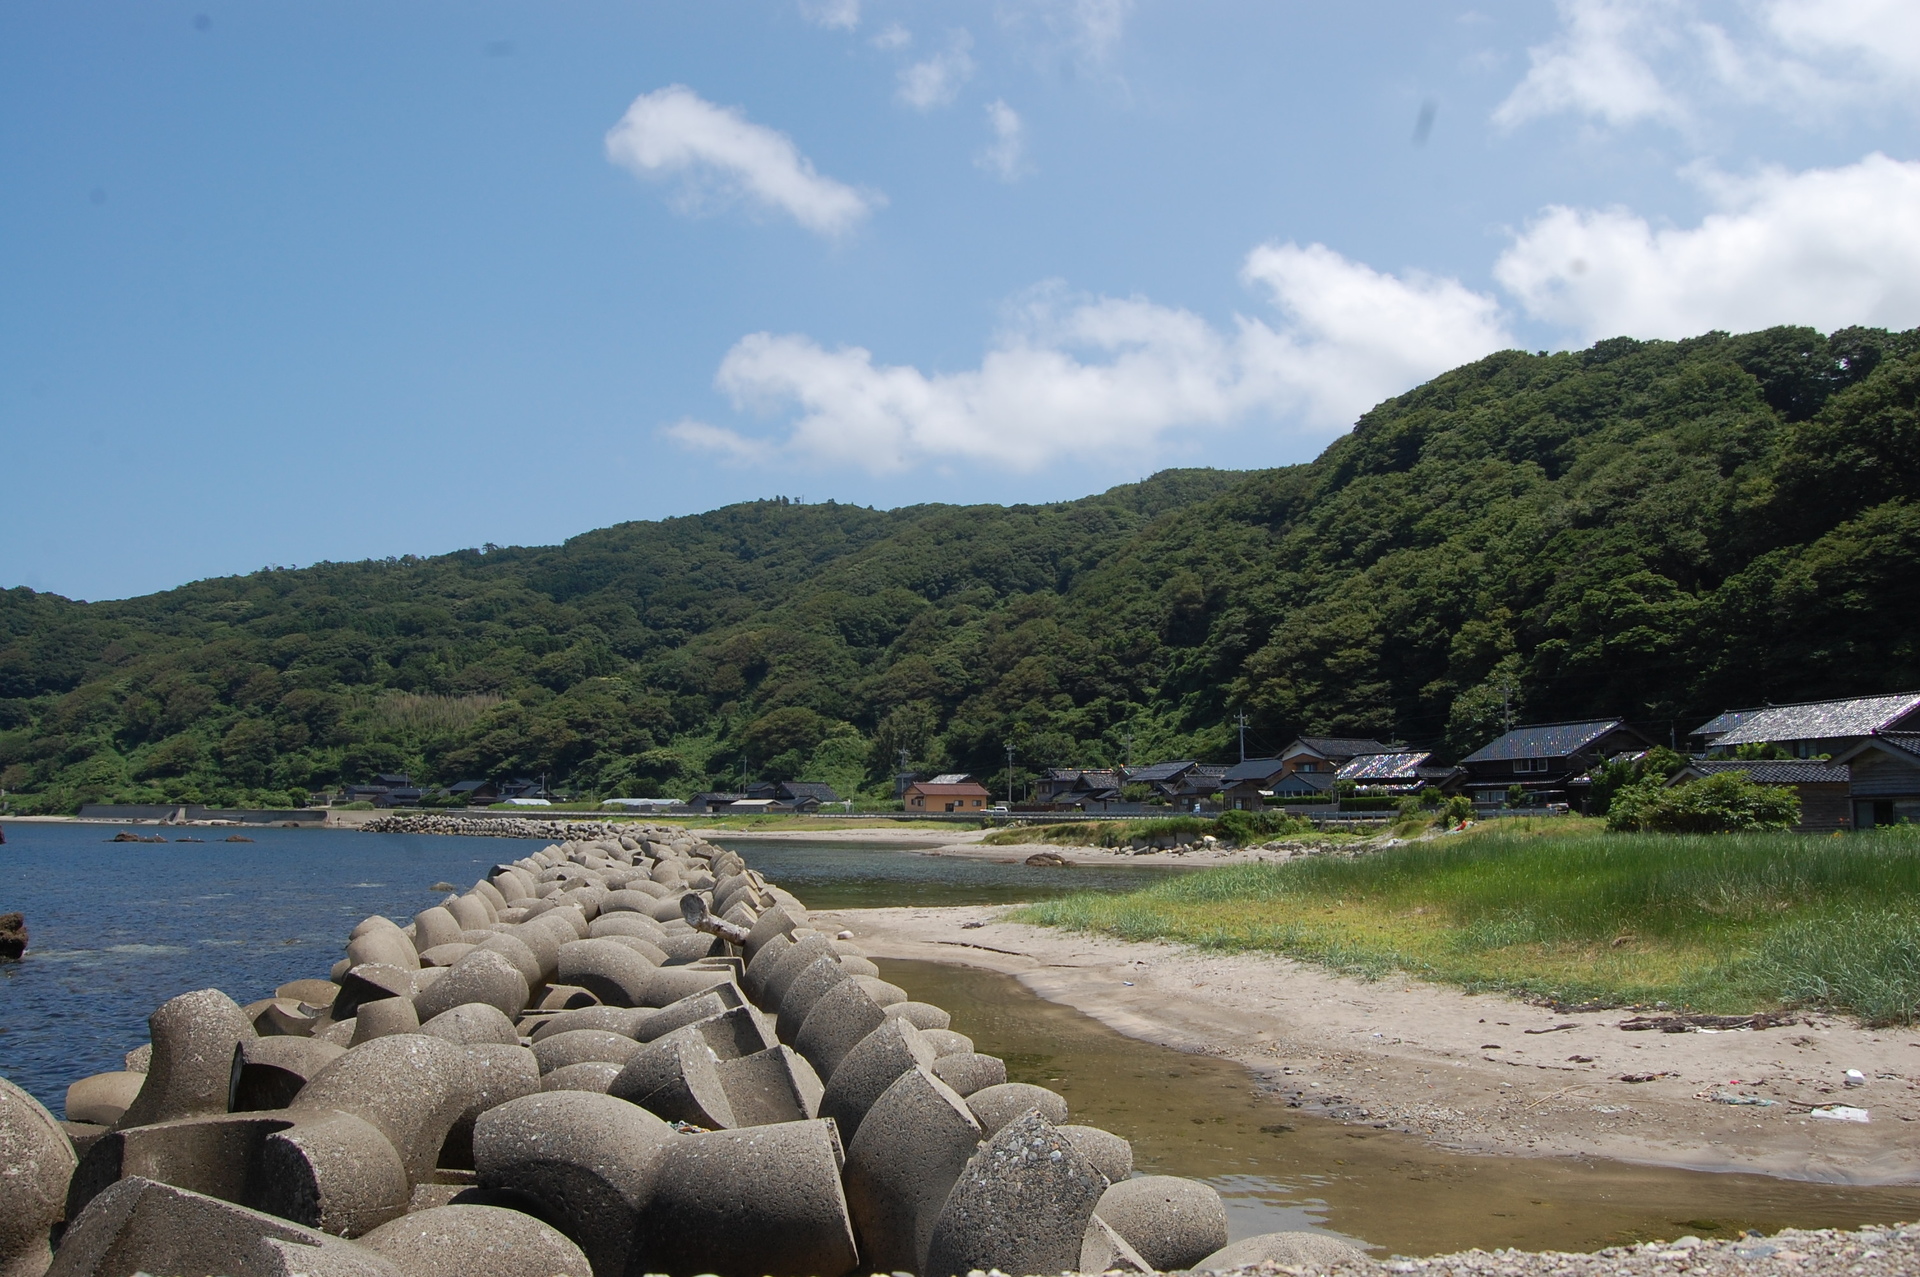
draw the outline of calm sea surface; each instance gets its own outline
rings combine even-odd
[[[146,1018],[165,999],[195,989],[216,986],[244,1004],[295,978],[326,976],[355,921],[377,912],[403,922],[444,895],[432,887],[443,880],[464,889],[495,865],[545,846],[542,841],[271,828],[245,831],[252,843],[226,844],[227,830],[162,831],[169,839],[204,838],[202,842],[113,843],[114,826],[6,822],[0,854],[0,912],[23,911],[31,936],[26,962],[0,964],[0,1073],[60,1113],[66,1084],[83,1075],[119,1068],[123,1052],[147,1039]],[[772,879],[814,907],[1010,902],[1092,887],[1123,889],[1153,881],[1167,870],[1135,866],[1047,869],[862,846],[721,839]]]

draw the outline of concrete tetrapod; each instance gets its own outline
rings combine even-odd
[[[712,1129],[735,1126],[735,1118],[717,1069],[718,1058],[697,1025],[685,1027],[641,1047],[629,1057],[607,1094],[643,1108],[667,1121],[681,1121]]]
[[[916,1068],[901,1075],[870,1109],[848,1148],[845,1184],[849,1208],[861,1246],[863,1263],[872,1271],[922,1273],[934,1226],[952,1187],[979,1146],[984,1134],[964,1100],[927,1070]]]
[[[977,1092],[1007,1082],[1005,1062],[998,1057],[971,1052],[957,1052],[952,1054],[938,1057],[933,1068],[934,1074],[963,1096],[968,1096]]]
[[[466,1003],[451,1008],[438,1014],[423,1024],[419,1031],[423,1034],[460,1045],[500,1044],[505,1045],[519,1045],[519,1035],[512,1021],[497,1007],[483,1003]]]
[[[248,1203],[261,1210],[338,1236],[356,1236],[406,1212],[412,1188],[402,1157],[381,1130],[363,1118],[345,1112],[329,1111],[303,1115],[296,1125],[268,1136],[261,1146]]]
[[[884,1010],[857,980],[843,979],[817,1000],[792,1040],[796,1050],[809,1061],[821,1076],[830,1077],[853,1048],[888,1019]]]
[[[52,1226],[63,1218],[69,1180],[78,1164],[73,1149],[57,1120],[27,1092],[0,1077],[0,1169],[0,1272],[0,1277],[39,1277],[50,1261],[49,1237]]]
[[[974,1092],[967,1097],[968,1106],[989,1133],[999,1130],[1029,1109],[1037,1109],[1051,1124],[1058,1125],[1065,1124],[1069,1115],[1065,1099],[1049,1089],[1025,1083],[1003,1083]]]
[[[816,1120],[689,1135],[672,1140],[666,1148],[650,1200],[640,1213],[635,1260],[647,1271],[682,1277],[709,1273],[724,1277],[836,1277],[852,1269],[858,1258],[839,1173],[841,1149],[831,1123]]]
[[[1017,1274],[1059,1273],[1077,1268],[1089,1221],[1108,1182],[1039,1112],[1029,1111],[995,1134],[969,1161],[955,1184],[935,1225],[921,1277],[959,1277],[977,1268]]]
[[[611,1007],[602,1005],[561,1012],[541,1018],[530,1035],[535,1044],[560,1033],[589,1029],[602,1030],[636,1038],[639,1026],[657,1012],[648,1008]]]
[[[413,998],[417,1013],[423,1023],[455,1007],[468,1003],[481,1003],[493,1006],[509,1017],[517,1016],[527,1006],[530,988],[520,970],[499,954],[485,949],[477,949],[444,970],[446,975]]]
[[[118,1071],[93,1075],[74,1081],[66,1090],[63,1108],[67,1120],[109,1126],[116,1124],[136,1098],[145,1081],[145,1074],[128,1071]]]
[[[530,1050],[516,1045],[482,1043],[462,1047],[475,1072],[477,1085],[467,1106],[449,1129],[438,1156],[438,1166],[452,1169],[469,1170],[473,1167],[472,1134],[475,1123],[483,1113],[498,1105],[542,1090],[542,1079],[536,1059]]]
[[[90,1146],[69,1181],[66,1196],[66,1218],[75,1219],[95,1196],[122,1178],[136,1176],[180,1187],[228,1201],[249,1203],[252,1186],[248,1176],[265,1140],[292,1125],[284,1113],[207,1115],[106,1132]]]
[[[1106,1273],[1114,1269],[1149,1274],[1156,1271],[1133,1247],[1096,1212],[1092,1217],[1082,1243],[1080,1257],[1077,1268],[1082,1273]]]
[[[970,1054],[974,1052],[973,1039],[949,1029],[923,1029],[922,1033],[929,1044],[935,1049],[937,1056],[942,1057],[958,1054]]]
[[[563,1233],[522,1212],[488,1206],[454,1204],[416,1212],[384,1225],[359,1239],[359,1245],[385,1258],[408,1277],[587,1277],[590,1270],[586,1256]]]
[[[823,957],[810,963],[789,982],[779,1004],[776,1030],[781,1041],[796,1042],[808,1014],[821,998],[853,977],[835,957]]]
[[[413,942],[417,952],[423,955],[428,949],[441,945],[459,942],[462,928],[450,911],[441,906],[435,906],[415,914],[414,922],[415,930]]]
[[[776,1012],[793,980],[807,967],[820,958],[834,956],[831,942],[816,933],[801,937],[782,950],[772,946],[773,952],[764,951],[746,973],[750,981],[755,967],[761,959],[767,961],[758,988],[748,983],[745,989],[756,1005],[765,1010]]]
[[[556,1069],[540,1077],[539,1089],[546,1092],[567,1090],[606,1093],[621,1070],[622,1065],[599,1061],[589,1061]]]
[[[1114,1183],[1101,1198],[1095,1211],[1138,1252],[1154,1271],[1187,1269],[1227,1243],[1228,1227],[1224,1205],[1216,1189],[1197,1180],[1168,1176],[1143,1176]]]
[[[366,1003],[359,1007],[355,1017],[355,1026],[351,1045],[357,1046],[377,1038],[406,1033],[417,1033],[421,1027],[419,1017],[412,1000],[403,998],[388,998]]]
[[[351,965],[372,964],[388,965],[415,971],[420,965],[417,950],[404,933],[387,919],[381,918],[385,926],[369,928],[349,941],[346,952]]]
[[[665,1122],[637,1106],[606,1095],[568,1090],[524,1097],[489,1110],[476,1124],[473,1140],[479,1186],[523,1195],[583,1250],[597,1277],[626,1277],[634,1247],[636,1220],[651,1196],[659,1162],[668,1144],[677,1138]]]
[[[232,1058],[227,1108],[229,1112],[253,1112],[286,1108],[312,1076],[345,1053],[342,1047],[315,1039],[276,1036],[242,1041],[236,1045]]]
[[[1084,1157],[1112,1183],[1118,1183],[1132,1176],[1133,1156],[1130,1142],[1122,1137],[1098,1128],[1080,1125],[1060,1125],[1055,1128],[1072,1141]]]
[[[716,1070],[736,1126],[742,1127],[800,1121],[817,1117],[824,1088],[808,1062],[783,1045],[741,1057],[720,1060]]]
[[[543,1037],[534,1043],[533,1052],[542,1074],[584,1062],[597,1061],[623,1065],[642,1045],[631,1037],[608,1031],[593,1029],[577,1029]]]
[[[315,1074],[288,1108],[290,1117],[330,1111],[349,1112],[370,1122],[384,1134],[400,1156],[410,1184],[428,1177],[450,1129],[481,1091],[481,1076],[468,1051],[438,1038],[417,1034],[383,1037],[354,1048]]]
[[[137,1177],[120,1181],[97,1196],[86,1211],[70,1224],[47,1277],[132,1277],[137,1273],[176,1274],[217,1273],[236,1277],[403,1277],[388,1261],[339,1238],[258,1211],[172,1186]]]
[[[917,1067],[927,1067],[935,1063],[932,1048],[920,1040],[919,1031],[900,1019],[887,1019],[848,1053],[827,1082],[820,1106],[821,1115],[834,1119],[845,1140],[852,1141],[867,1111],[902,1074]]]
[[[220,990],[206,989],[170,998],[149,1017],[152,1055],[141,1091],[117,1124],[125,1128],[196,1115],[226,1112],[234,1048],[240,1041],[257,1036],[238,1004]]]
[[[1366,1260],[1367,1256],[1358,1246],[1327,1234],[1304,1231],[1282,1231],[1245,1238],[1220,1248],[1192,1265],[1194,1271],[1220,1271],[1264,1264],[1320,1268]]]
[[[643,1042],[655,1040],[682,1027],[720,1015],[744,1005],[744,1000],[733,986],[723,986],[677,1001],[665,1007],[651,1011],[636,1023],[630,1035]]]

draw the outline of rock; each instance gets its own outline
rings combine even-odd
[[[1192,1264],[1193,1271],[1221,1271],[1258,1265],[1323,1268],[1367,1259],[1361,1248],[1334,1236],[1301,1230],[1276,1232],[1248,1237],[1224,1246]]]
[[[1004,1061],[997,1057],[975,1053],[957,1053],[937,1058],[933,1068],[934,1074],[964,1097],[1006,1082],[1006,1071]]]
[[[777,1045],[753,1054],[719,1061],[716,1071],[736,1126],[741,1127],[801,1121],[817,1117],[824,1087],[807,1061],[785,1046]]]
[[[1070,863],[1066,858],[1058,853],[1049,851],[1035,853],[1026,858],[1024,864],[1033,867],[1067,867]]]
[[[933,1229],[951,1188],[985,1136],[963,1099],[926,1069],[916,1068],[901,1075],[870,1109],[848,1148],[845,1182],[849,1209],[861,1243],[863,1264],[875,1272],[922,1272]]]
[[[1131,1178],[1113,1183],[1102,1196],[1095,1211],[1156,1271],[1187,1269],[1227,1244],[1228,1230],[1226,1215],[1220,1195],[1212,1186],[1193,1179],[1159,1175]]]
[[[132,1277],[134,1273],[195,1274],[216,1273],[240,1277],[404,1277],[388,1261],[342,1239],[246,1207],[143,1178],[129,1178],[102,1192],[69,1227],[47,1277]]]
[[[134,1101],[145,1081],[144,1073],[122,1071],[91,1075],[69,1085],[65,1093],[64,1109],[67,1120],[110,1126],[115,1125]]]
[[[696,1025],[683,1028],[641,1047],[630,1057],[608,1089],[608,1094],[639,1106],[665,1120],[684,1122],[710,1129],[735,1126],[735,1118],[719,1075],[718,1058]]]
[[[716,1274],[721,1277],[804,1277],[847,1273],[858,1259],[840,1178],[840,1147],[830,1122],[809,1121],[690,1135],[669,1142],[649,1200],[639,1214],[635,1258],[648,1272]]]
[[[4,1176],[4,1209],[0,1209],[0,1277],[39,1277],[51,1259],[49,1237],[52,1226],[64,1217],[68,1183],[77,1165],[74,1149],[60,1125],[47,1110],[23,1090],[0,1077],[0,1176]]]
[[[668,1144],[678,1138],[661,1119],[627,1102],[605,1095],[569,1090],[530,1096],[503,1104],[482,1115],[475,1128],[474,1152],[479,1187],[524,1195],[543,1217],[577,1243],[592,1265],[596,1277],[625,1277],[633,1254],[638,1214],[651,1195],[658,1165]],[[656,1271],[635,1263],[631,1272]]]
[[[851,1049],[827,1081],[820,1107],[821,1115],[833,1118],[844,1139],[851,1143],[867,1111],[902,1074],[914,1068],[933,1064],[933,1049],[920,1040],[919,1031],[900,1019],[888,1019]]]
[[[968,1105],[989,1133],[1000,1130],[1029,1109],[1036,1109],[1053,1125],[1067,1123],[1068,1107],[1064,1098],[1046,1088],[1024,1083],[1003,1083],[972,1092],[967,1098]]]
[[[791,1039],[797,1049],[821,1076],[830,1078],[849,1052],[888,1018],[884,1010],[857,980],[844,977],[821,996]]]
[[[947,1011],[931,1004],[909,1000],[888,1005],[884,1009],[888,1015],[904,1018],[921,1030],[945,1030],[951,1027],[951,1017]]]
[[[1108,1182],[1040,1113],[1028,1111],[996,1134],[968,1161],[950,1193],[933,1230],[922,1277],[958,1277],[977,1269],[1019,1274],[1060,1273],[1077,1267],[1089,1222]]]
[[[359,1238],[359,1245],[387,1259],[408,1277],[588,1277],[589,1265],[585,1255],[563,1233],[524,1213],[489,1206],[447,1205],[407,1214]]]
[[[405,1213],[411,1197],[411,1182],[400,1152],[376,1125],[351,1113],[338,1111],[303,1112],[295,1125],[269,1135],[260,1147],[250,1195],[253,1207],[336,1236],[357,1236]]]
[[[449,1131],[478,1094],[482,1082],[467,1050],[440,1039],[416,1033],[379,1038],[354,1048],[315,1074],[288,1108],[289,1115],[302,1117],[329,1110],[354,1114],[380,1130],[399,1154],[410,1184],[428,1177]]]
[[[468,1003],[490,1004],[510,1018],[519,1014],[529,1001],[529,988],[521,971],[500,954],[487,950],[475,950],[445,970],[445,976],[414,998],[417,1014],[423,1023],[457,1006]]]
[[[284,1113],[208,1115],[110,1131],[94,1142],[74,1172],[66,1189],[66,1218],[75,1219],[97,1195],[121,1179],[135,1176],[173,1185],[224,1200],[250,1204],[253,1187],[249,1175],[266,1140],[292,1125]]]
[[[28,930],[21,912],[0,913],[0,960],[17,961],[22,959],[29,941]]]
[[[225,1113],[230,1086],[233,1055],[237,1043],[257,1036],[238,1005],[219,990],[207,989],[169,999],[148,1018],[153,1051],[144,1086],[122,1117],[119,1126],[142,1126],[192,1115]]]
[[[548,1036],[536,1042],[533,1052],[543,1075],[556,1069],[587,1062],[605,1062],[622,1066],[642,1045],[632,1038],[617,1033],[594,1029],[577,1029]]]
[[[541,1091],[582,1091],[605,1094],[621,1071],[622,1065],[600,1061],[588,1061],[556,1069],[541,1076],[539,1086]]]
[[[1074,1143],[1083,1156],[1112,1183],[1118,1184],[1132,1175],[1133,1157],[1130,1142],[1119,1136],[1098,1128],[1079,1125],[1060,1125],[1055,1128]]]
[[[484,1003],[464,1003],[441,1012],[422,1025],[419,1030],[424,1035],[467,1046],[491,1043],[513,1046],[519,1045],[519,1035],[512,1020],[496,1006]]]
[[[937,1057],[973,1053],[974,1042],[968,1037],[950,1029],[922,1029],[923,1038],[934,1048]]]
[[[356,1013],[354,1033],[350,1045],[356,1046],[380,1037],[404,1033],[417,1033],[421,1026],[413,1001],[401,998],[387,998],[363,1004]]]
[[[236,1046],[230,1068],[228,1112],[255,1112],[282,1109],[290,1105],[310,1078],[345,1053],[341,1047],[322,1040],[290,1037],[270,1037],[242,1041]]]

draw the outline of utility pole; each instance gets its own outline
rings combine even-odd
[[[1247,757],[1245,739],[1247,720],[1244,708],[1238,713],[1239,743],[1239,753],[1240,761],[1244,763]]]
[[[1014,768],[1015,746],[1009,742],[1005,747],[1007,762],[1008,794],[1008,803],[1009,811],[1014,802]]]
[[[1129,729],[1126,736],[1125,770],[1132,770],[1134,760],[1133,756],[1134,736],[1133,729]]]

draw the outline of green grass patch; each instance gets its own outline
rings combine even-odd
[[[1911,1023],[1920,1004],[1920,835],[1900,829],[1841,837],[1759,834],[1706,836],[1609,834],[1542,820],[1429,841],[1355,858],[1326,857],[1206,869],[1131,894],[1080,894],[1025,907],[1020,920],[1141,940],[1166,939],[1217,950],[1271,950],[1370,978],[1399,970],[1472,989],[1624,1004],[1661,1002],[1724,1014],[1803,1004],[1847,1011],[1876,1023]]]

